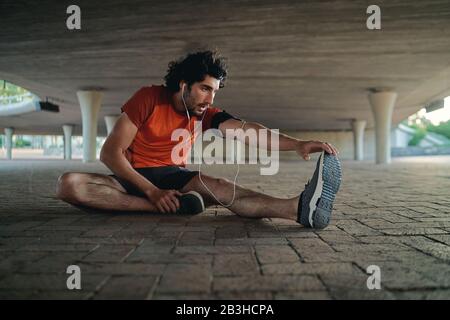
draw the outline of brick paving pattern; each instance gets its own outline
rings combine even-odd
[[[56,199],[54,195],[56,178],[65,171],[110,173],[101,163],[83,164],[78,161],[40,160],[0,161],[0,299],[450,299],[450,157],[440,162],[395,162],[389,166],[376,166],[369,162],[343,161],[343,182],[335,204],[332,221],[328,228],[319,231],[303,228],[296,223],[280,219],[249,219],[238,217],[226,209],[214,207],[200,215],[191,217],[145,213],[98,212],[76,208]],[[260,176],[257,166],[242,166],[238,182],[244,186],[276,196],[289,197],[299,194],[314,168],[314,162],[285,161],[280,164],[280,173],[274,176]],[[66,269],[70,264],[81,267],[81,290],[68,290]],[[381,268],[381,290],[369,290],[366,284],[368,276],[366,269],[371,264]],[[235,165],[204,167],[206,173],[233,179]]]

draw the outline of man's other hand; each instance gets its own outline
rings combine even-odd
[[[176,190],[169,190],[157,189],[147,192],[146,193],[147,197],[151,202],[151,203],[155,205],[160,212],[165,213],[175,213],[180,206],[180,204],[177,196],[181,196],[183,194]]]

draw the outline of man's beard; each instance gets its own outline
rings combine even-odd
[[[183,97],[186,104],[185,106],[188,111],[189,115],[192,116],[199,116],[199,113],[198,115],[196,111],[195,113],[196,106],[192,107],[191,100],[191,96],[190,92],[186,92],[186,90],[183,94]]]

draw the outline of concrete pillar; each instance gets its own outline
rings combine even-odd
[[[77,96],[79,101],[82,114],[82,121],[83,143],[83,162],[90,162],[96,160],[96,147],[97,127],[97,123],[98,113],[100,109],[103,96],[103,93],[98,91],[77,91]]]
[[[67,125],[63,125],[64,137],[64,159],[68,160],[72,159],[72,142],[71,144],[72,139],[73,125],[65,124]]]
[[[12,159],[12,150],[13,144],[12,140],[14,131],[14,128],[9,127],[4,129],[5,133],[5,140],[6,154],[6,158],[10,160]]]
[[[354,120],[353,119],[352,124],[354,143],[354,160],[358,160],[359,161],[363,160],[364,156],[364,132],[366,125],[366,121],[364,120]]]
[[[106,118],[105,119],[107,130],[107,134],[108,136],[111,132],[115,124],[120,116],[118,115],[108,115],[104,117]]]
[[[390,134],[392,115],[395,103],[397,97],[397,93],[392,91],[380,91],[378,92],[373,92],[369,94],[369,101],[374,115],[375,123],[376,151],[376,163],[379,164],[390,163],[391,161]]]

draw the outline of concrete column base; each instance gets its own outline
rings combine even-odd
[[[364,132],[366,125],[366,121],[364,120],[354,120],[353,119],[352,124],[354,143],[354,160],[360,161],[364,159]]]
[[[78,91],[77,96],[79,101],[82,114],[82,121],[83,143],[83,162],[91,162],[96,160],[96,148],[97,126],[98,113],[100,109],[103,97],[103,93],[98,91]]]
[[[387,91],[381,91],[379,92],[374,92],[369,94],[369,100],[375,120],[376,153],[376,164],[383,164],[391,162],[390,137],[390,133],[392,118],[392,114],[397,96],[397,92]]]
[[[72,125],[63,125],[64,137],[64,159],[69,160],[73,159],[72,158],[72,145],[71,141],[73,129],[74,126]]]
[[[6,141],[5,140],[6,154],[6,158],[10,160],[12,159],[12,150],[13,144],[12,140],[14,132],[14,128],[10,127],[10,128],[4,128]]]

